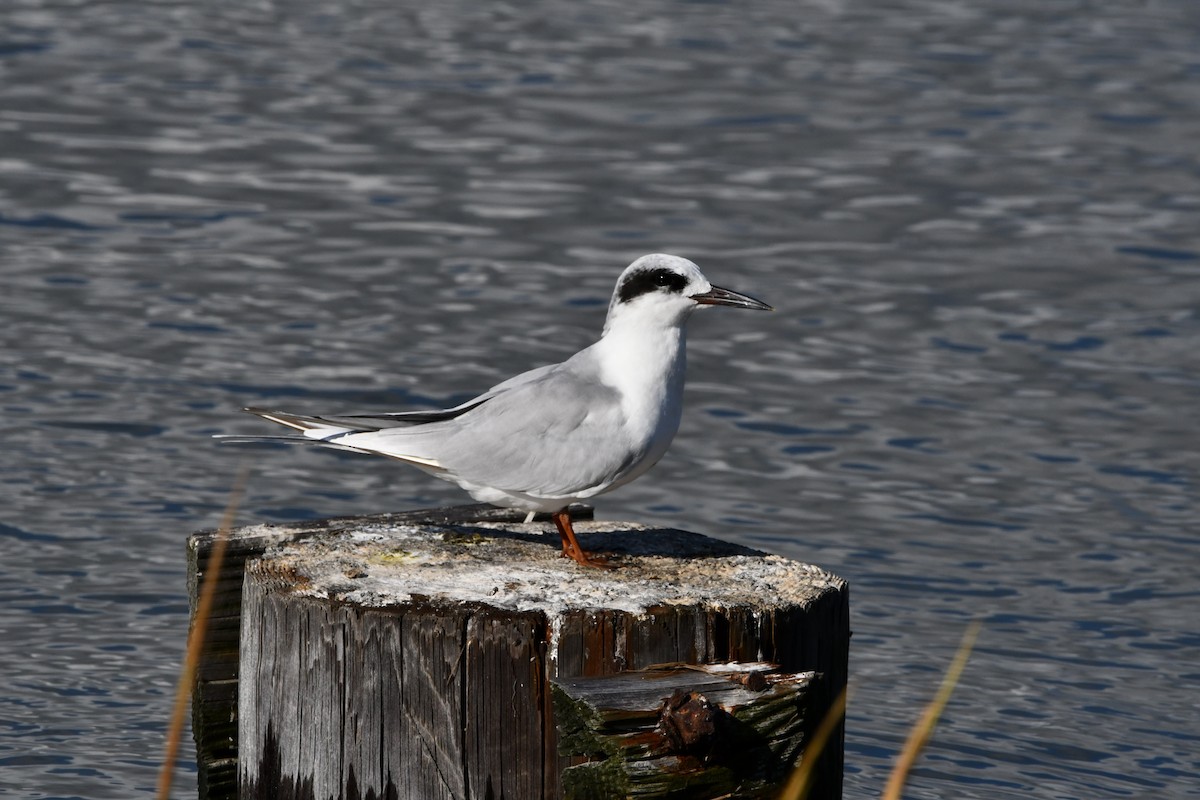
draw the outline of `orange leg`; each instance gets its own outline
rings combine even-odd
[[[565,508],[553,513],[552,518],[562,540],[562,555],[573,559],[582,566],[595,567],[603,567],[603,563],[591,559],[587,553],[582,549],[577,540],[570,521],[569,514]]]

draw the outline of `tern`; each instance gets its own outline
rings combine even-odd
[[[526,371],[453,408],[362,415],[310,416],[251,407],[244,410],[299,432],[288,436],[222,436],[231,441],[291,441],[390,457],[458,485],[478,501],[535,513],[549,513],[562,540],[562,554],[585,566],[603,566],[579,546],[566,509],[572,503],[609,492],[641,476],[664,456],[680,425],[686,361],[686,322],[695,310],[708,305],[771,311],[770,306],[752,297],[712,285],[692,261],[672,255],[650,254],[633,261],[618,278],[600,339],[563,362]]]

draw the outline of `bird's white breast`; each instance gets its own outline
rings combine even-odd
[[[597,345],[601,378],[608,385],[616,389],[620,395],[624,419],[621,434],[629,447],[640,454],[639,463],[621,483],[636,477],[662,457],[678,429],[682,410],[682,398],[686,364],[684,331],[682,327],[670,327],[649,332],[630,327],[610,331]]]

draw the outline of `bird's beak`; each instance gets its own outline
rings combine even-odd
[[[722,288],[714,286],[707,292],[690,296],[699,305],[719,305],[759,310],[773,310],[771,306],[746,295]]]

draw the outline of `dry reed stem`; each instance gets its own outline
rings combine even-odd
[[[969,625],[952,662],[933,701],[926,707],[921,719],[913,729],[891,774],[881,800],[900,800],[900,793],[917,758],[930,738],[940,716],[960,678],[981,628],[981,622],[975,621]],[[840,693],[806,747],[802,762],[792,773],[778,800],[804,800],[810,792],[814,765],[837,725],[845,715],[848,688]]]
[[[920,754],[929,740],[944,709],[961,676],[982,626],[980,621],[976,620],[969,625],[962,638],[960,645],[935,697],[925,709],[920,720],[912,730],[890,776],[881,800],[900,800],[902,791],[911,770]]]
[[[157,800],[168,800],[189,700],[196,668],[205,636],[219,574],[228,538],[247,479],[248,469],[243,464],[237,475],[214,542],[203,578],[183,665],[180,671],[172,716],[167,732],[166,744],[157,784]]]
[[[838,725],[844,718],[848,698],[849,686],[842,689],[807,744],[800,765],[792,772],[778,800],[804,800],[810,791],[816,763]]]

